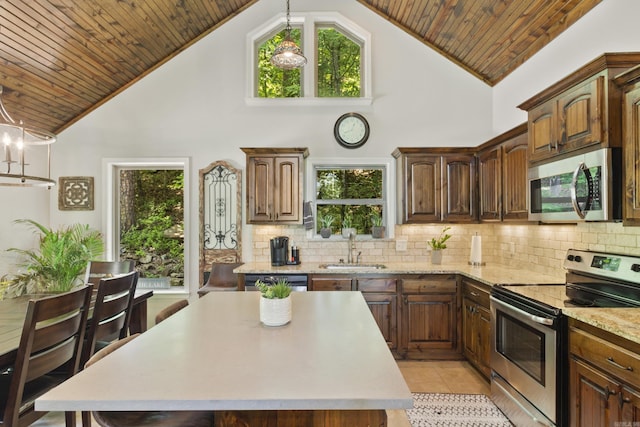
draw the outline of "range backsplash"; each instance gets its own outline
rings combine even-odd
[[[452,228],[447,232],[452,235],[443,254],[443,264],[450,262],[467,262],[470,256],[471,238],[476,233],[482,237],[482,262],[518,267],[523,267],[545,274],[562,274],[562,261],[568,248],[640,255],[640,227],[623,227],[621,223],[609,223],[597,222],[572,225],[500,224],[448,224]],[[395,237],[388,239],[370,239],[356,241],[356,253],[361,252],[361,261],[367,263],[391,262],[430,263],[428,240],[439,235],[444,226],[435,224],[431,225],[395,225]],[[269,262],[269,238],[280,235],[289,236],[290,246],[295,242],[299,249],[302,262],[336,262],[341,258],[346,260],[348,241],[336,235],[329,239],[314,237],[301,226],[253,226],[251,250],[252,258],[244,261]],[[406,241],[407,251],[396,251],[397,241]]]

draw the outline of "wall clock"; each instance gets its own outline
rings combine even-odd
[[[351,112],[342,115],[337,120],[334,127],[334,135],[338,143],[343,147],[352,149],[362,146],[368,139],[370,132],[369,125],[365,117],[358,113]]]

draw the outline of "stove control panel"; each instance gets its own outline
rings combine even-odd
[[[564,268],[568,270],[589,273],[617,280],[622,280],[640,284],[640,257],[625,255],[603,253],[570,249],[568,251],[563,264]]]

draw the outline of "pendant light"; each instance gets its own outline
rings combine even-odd
[[[22,121],[15,122],[8,113],[2,101],[3,88],[0,84],[0,141],[4,155],[0,154],[0,186],[43,186],[50,187],[55,185],[55,181],[50,178],[50,171],[51,146],[56,140],[56,135],[46,131],[25,127]],[[38,174],[27,174],[27,166],[33,167],[26,159],[27,155],[34,156],[42,149],[46,149],[46,165],[40,168],[45,170]],[[34,164],[33,169],[37,168]]]
[[[302,51],[291,38],[290,13],[289,0],[286,0],[286,19],[285,38],[276,48],[270,60],[271,64],[282,69],[289,70],[302,67],[307,63],[307,59],[303,55]]]

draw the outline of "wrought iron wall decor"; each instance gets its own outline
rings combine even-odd
[[[58,206],[59,210],[94,210],[94,177],[59,177]]]

